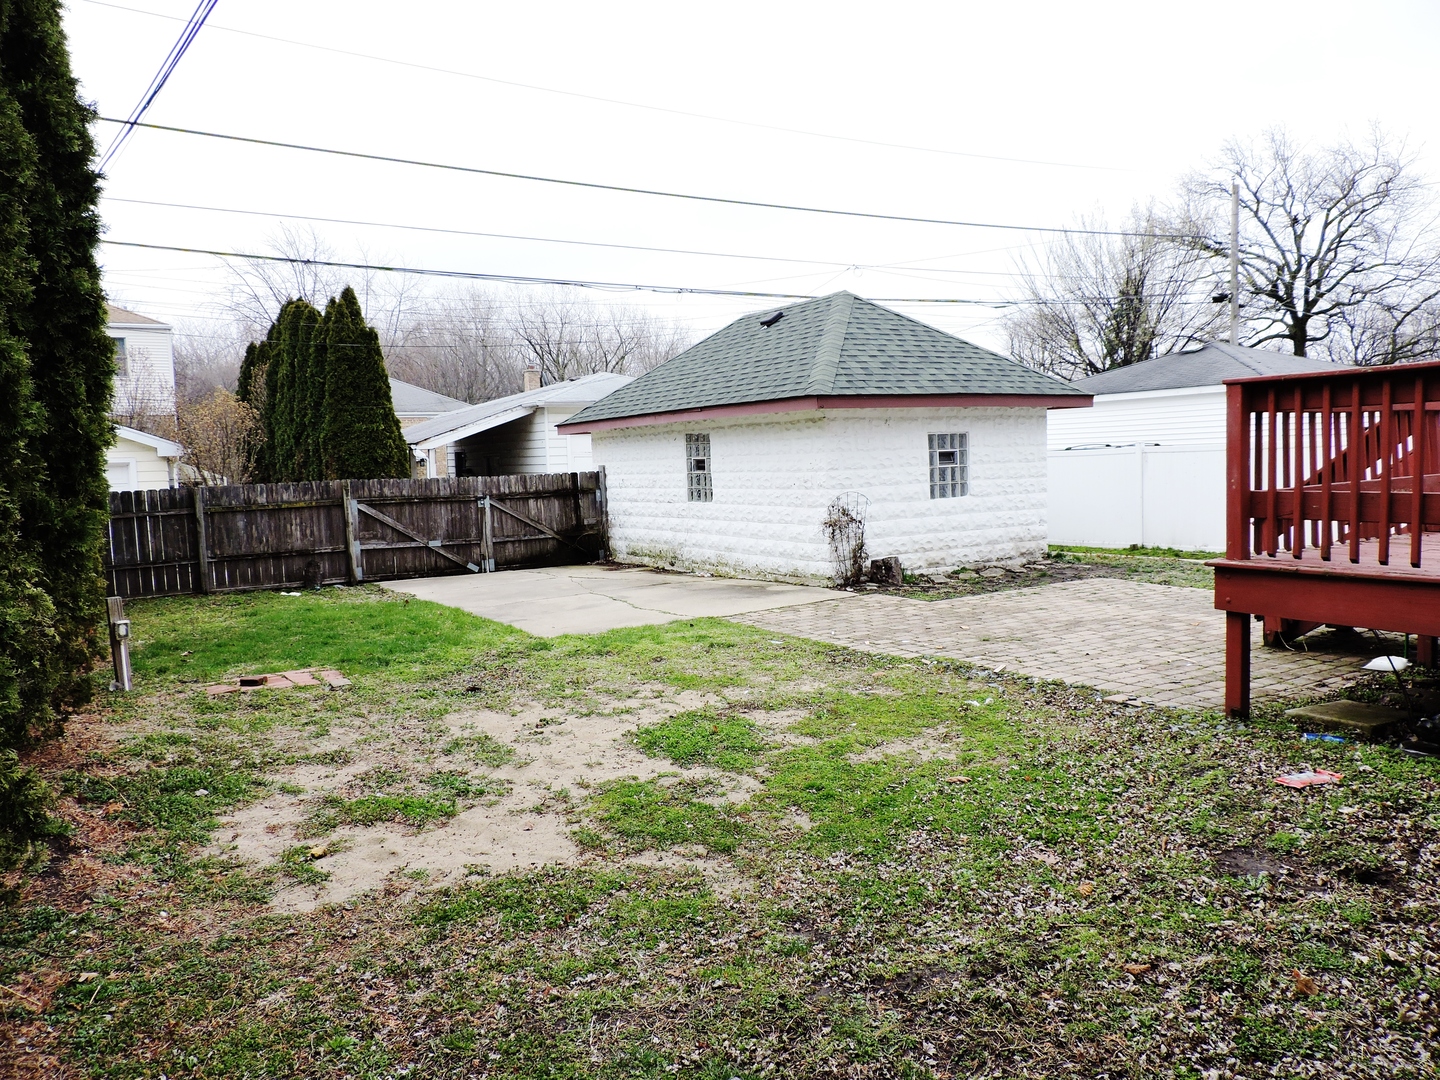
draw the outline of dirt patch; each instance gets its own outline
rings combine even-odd
[[[701,851],[656,851],[650,850],[628,856],[623,860],[626,864],[680,871],[687,870],[699,871],[712,891],[722,896],[731,896],[751,891],[754,886],[754,882],[740,874],[730,860],[710,856]]]
[[[987,566],[945,574],[916,575],[900,586],[864,585],[861,590],[918,599],[934,600],[977,595],[1022,588],[1096,578],[1111,578],[1201,588],[1210,588],[1214,577],[1202,560],[1159,556],[1092,554],[1061,552],[1021,566]]]
[[[1314,883],[1306,868],[1294,860],[1282,860],[1259,848],[1248,846],[1241,846],[1223,850],[1213,857],[1216,868],[1223,874],[1240,877],[1267,877],[1292,889],[1302,892],[1323,892],[1327,890]]]
[[[865,751],[848,755],[846,759],[853,763],[872,762],[893,756],[904,757],[917,762],[933,760],[954,760],[959,747],[960,737],[931,734],[894,740],[880,744]]]
[[[275,772],[273,779],[300,794],[275,794],[223,818],[213,851],[265,866],[280,863],[285,852],[304,842],[325,852],[305,865],[327,877],[322,881],[287,886],[275,895],[273,906],[282,911],[306,911],[382,887],[394,876],[424,887],[452,884],[468,875],[580,862],[591,857],[570,838],[580,802],[588,791],[620,778],[653,779],[676,773],[676,779],[703,781],[714,804],[746,802],[759,787],[757,779],[701,767],[681,769],[666,759],[646,757],[627,737],[637,726],[717,703],[713,696],[684,692],[663,698],[645,695],[611,711],[575,716],[534,703],[511,712],[476,710],[450,714],[423,739],[419,732],[397,731],[387,740],[346,740],[354,755],[341,766],[306,763]],[[417,783],[440,770],[482,784],[493,793],[446,819],[419,829],[391,821],[367,826],[342,824],[319,839],[303,835],[325,797],[356,797],[379,769]],[[736,874],[727,861],[670,854],[644,857],[696,868],[723,887]]]

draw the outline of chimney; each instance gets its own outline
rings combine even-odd
[[[541,386],[541,374],[538,368],[530,366],[525,369],[523,380],[523,387],[524,391],[529,391],[538,390]]]

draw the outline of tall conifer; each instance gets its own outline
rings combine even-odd
[[[29,251],[25,205],[36,180],[36,156],[17,103],[7,86],[0,81],[0,749],[22,745],[32,726],[48,726],[51,693],[59,680],[54,657],[53,605],[43,589],[38,550],[33,539],[21,533],[21,508],[36,498],[35,487],[45,482],[29,444],[44,417],[34,401],[28,353],[19,316],[30,304],[36,261]]]
[[[109,512],[104,453],[114,438],[109,416],[115,368],[95,252],[99,239],[98,178],[91,166],[94,148],[88,124],[92,114],[80,103],[55,0],[0,0],[0,90],[12,125],[17,117],[21,130],[8,134],[6,156],[17,154],[30,158],[15,187],[8,176],[1,185],[19,201],[25,232],[18,261],[28,281],[27,295],[5,314],[11,335],[26,349],[33,414],[22,426],[33,483],[18,489],[22,536],[38,552],[39,584],[54,605],[55,700],[84,698],[90,682],[81,675],[104,648],[96,629],[104,616],[99,544]]]
[[[13,750],[58,730],[59,709],[88,697],[87,669],[102,651],[97,629],[104,608],[99,545],[108,511],[105,452],[114,435],[108,418],[115,368],[94,252],[99,236],[88,110],[79,103],[55,0],[0,0],[0,870],[9,869],[56,827],[44,809],[49,792],[33,771],[19,766]]]
[[[327,479],[403,478],[410,476],[409,452],[393,408],[393,401],[377,332],[365,322],[355,290],[347,286],[339,298],[330,300],[323,319],[327,354],[322,449]]]

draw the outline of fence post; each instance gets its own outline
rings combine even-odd
[[[363,582],[363,568],[362,553],[358,538],[358,512],[356,501],[351,495],[350,480],[343,480],[341,484],[346,541],[349,559],[349,566],[352,585]]]
[[[482,512],[482,544],[483,566],[485,573],[495,572],[495,564],[493,544],[493,535],[492,512],[489,494],[480,497],[479,502]]]
[[[192,488],[194,495],[194,507],[196,519],[196,548],[199,591],[203,594],[211,593],[211,585],[204,497],[204,487],[198,484]]]
[[[597,468],[597,483],[596,492],[598,525],[600,530],[600,544],[597,555],[597,561],[605,562],[610,556],[609,545],[608,498],[605,467],[602,465]]]
[[[128,647],[130,622],[124,615],[123,600],[120,596],[107,597],[107,611],[109,627],[109,636],[115,675],[113,689],[128,692],[132,690],[132,674]]]

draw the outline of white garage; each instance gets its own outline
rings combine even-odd
[[[1065,383],[847,292],[744,317],[568,419],[561,433],[590,433],[595,462],[606,469],[612,551],[621,560],[729,573],[809,580],[830,579],[836,570],[828,524],[847,513],[861,520],[868,557],[898,556],[909,571],[1022,562],[1046,550],[1046,410],[1088,406],[1089,395]]]

